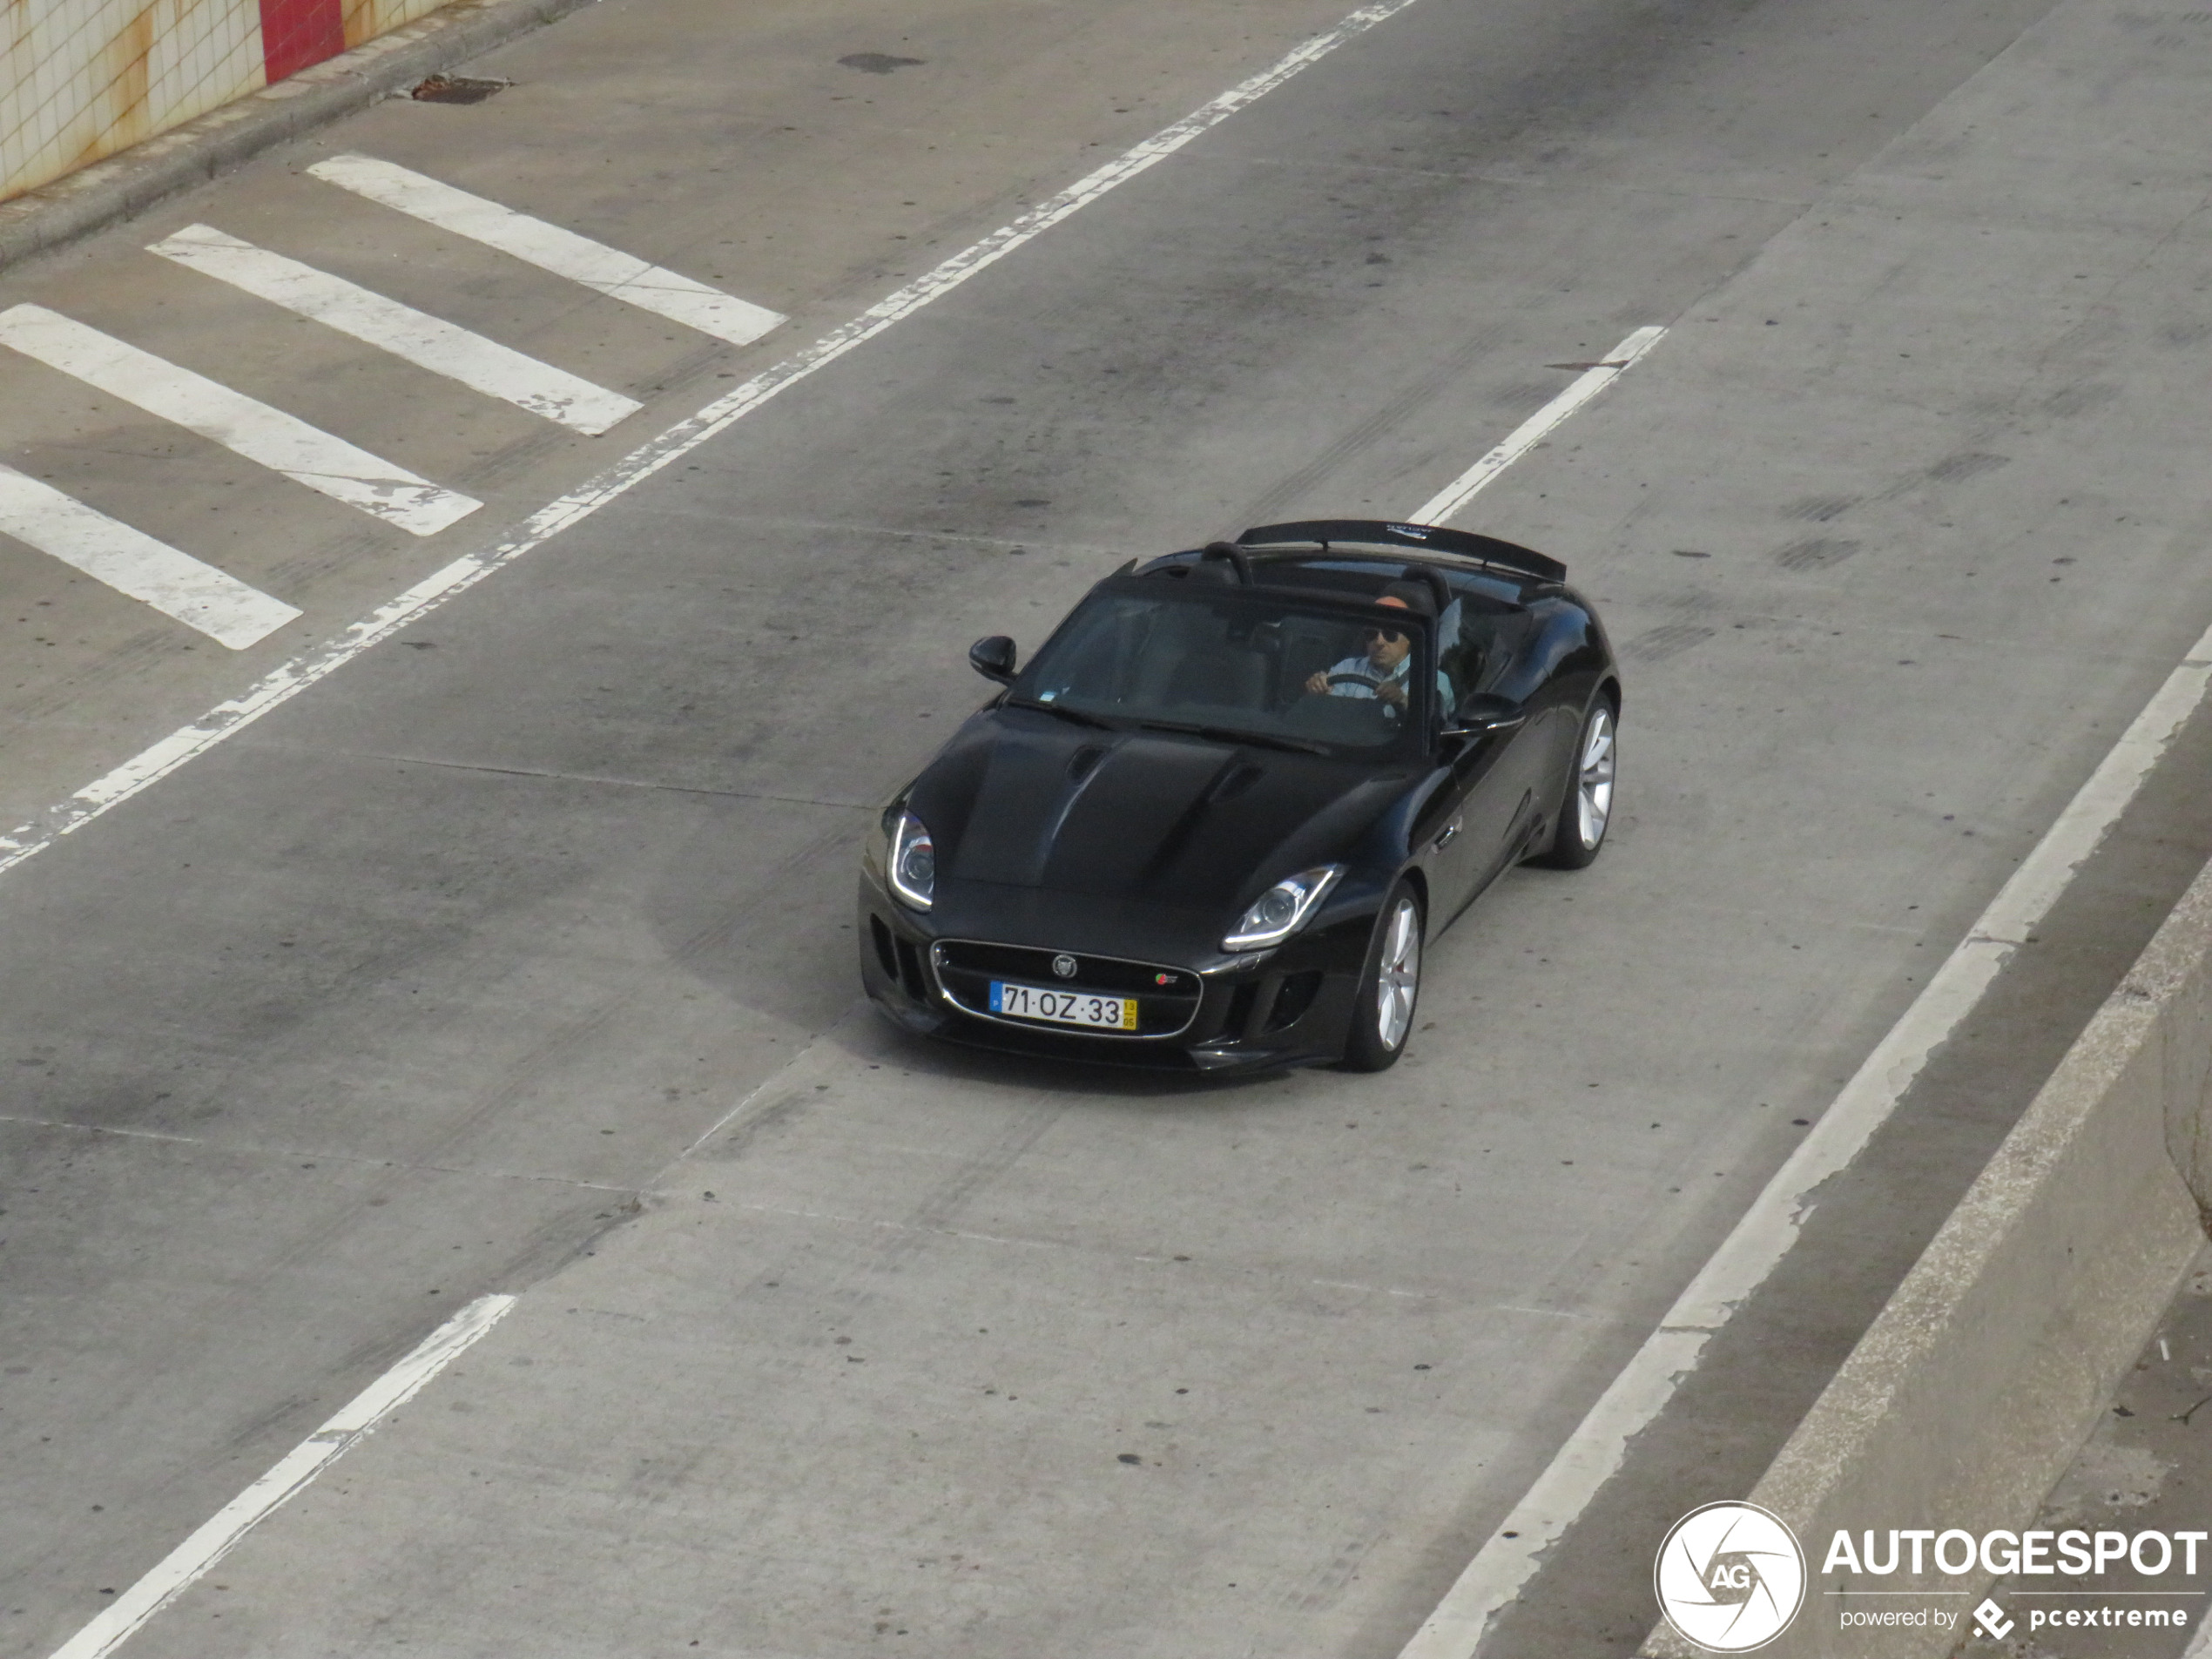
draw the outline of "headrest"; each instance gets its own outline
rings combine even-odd
[[[1426,583],[1409,581],[1395,581],[1386,583],[1377,598],[1396,599],[1414,613],[1425,617],[1433,617],[1437,614],[1434,595]]]

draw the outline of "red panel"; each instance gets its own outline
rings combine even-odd
[[[266,81],[273,84],[346,49],[341,0],[260,0]]]

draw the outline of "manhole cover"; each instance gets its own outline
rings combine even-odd
[[[410,89],[409,97],[420,101],[466,105],[480,103],[513,84],[504,79],[469,78],[434,74]]]

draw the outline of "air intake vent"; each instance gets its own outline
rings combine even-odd
[[[1305,971],[1289,975],[1283,981],[1268,1015],[1264,1028],[1270,1031],[1280,1030],[1293,1023],[1311,1008],[1323,978],[1319,971]]]

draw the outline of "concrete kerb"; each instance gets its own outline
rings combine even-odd
[[[145,210],[160,200],[232,170],[264,150],[307,132],[439,71],[465,61],[595,0],[457,0],[434,14],[44,186],[0,204],[0,270]]]
[[[2080,1449],[2203,1243],[2212,1193],[2212,869],[2206,868],[2071,1049],[1749,1496],[1790,1523],[1809,1554],[1806,1603],[1789,1630],[1763,1651],[1781,1656],[1944,1655],[1959,1640],[1955,1629],[1843,1630],[1824,1591],[1844,1587],[1844,1577],[1817,1571],[1833,1533],[1909,1527],[2020,1528]],[[1641,1649],[1647,1659],[1687,1659],[1698,1653],[1662,1622]],[[1992,1579],[1913,1581],[1968,1592],[1956,1605],[1971,1608]]]

